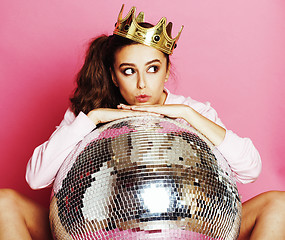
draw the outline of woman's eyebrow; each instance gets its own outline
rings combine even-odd
[[[131,63],[123,63],[119,65],[119,68],[126,66],[131,66],[135,67],[135,64]]]
[[[145,64],[146,66],[157,62],[161,64],[161,61],[159,59],[155,59],[153,60],[152,60],[148,62]],[[119,65],[119,68],[126,66],[130,66],[135,67],[136,65],[132,63],[123,63]]]
[[[153,63],[157,62],[161,64],[161,61],[159,59],[156,59],[152,60],[146,63],[146,65],[149,65]]]

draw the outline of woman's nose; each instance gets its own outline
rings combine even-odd
[[[146,87],[145,77],[143,75],[139,75],[138,77],[137,86],[139,89],[142,89]]]

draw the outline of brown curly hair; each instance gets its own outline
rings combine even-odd
[[[77,76],[76,83],[77,81],[77,86],[73,94],[70,99],[71,103],[71,109],[77,117],[81,110],[83,113],[87,114],[92,110],[98,108],[116,108],[118,104],[123,103],[127,104],[125,100],[121,95],[119,90],[112,81],[111,72],[110,70],[114,70],[115,53],[124,46],[135,44],[139,44],[138,43],[126,38],[115,35],[105,36],[107,35],[102,35],[92,41],[88,49],[84,63]],[[151,27],[154,25],[147,23],[143,23],[143,27]],[[169,55],[165,54],[167,61],[167,65],[169,65]]]

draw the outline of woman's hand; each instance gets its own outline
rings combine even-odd
[[[218,125],[202,115],[189,106],[181,104],[153,105],[136,105],[130,106],[122,104],[118,105],[118,109],[130,110],[136,112],[140,111],[162,115],[166,116],[170,118],[182,118],[185,120],[193,127],[205,136],[216,146],[220,145],[225,137],[226,131],[224,128]]]
[[[119,109],[130,110],[138,112],[145,112],[152,113],[169,117],[170,118],[184,118],[185,114],[185,111],[189,111],[190,107],[186,105],[181,104],[177,104],[157,105],[129,105],[121,104],[117,106],[118,108]]]
[[[138,116],[152,115],[159,116],[159,114],[147,112],[145,111],[134,111],[126,109],[121,109],[101,108],[97,108],[99,109],[95,109],[89,112],[87,115],[96,125],[99,123],[104,123],[116,120],[127,117]]]

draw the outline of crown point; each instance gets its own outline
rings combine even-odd
[[[142,12],[140,12],[137,17],[136,20],[138,23],[144,22],[144,13]]]
[[[160,21],[158,22],[161,24],[166,24],[167,20],[166,17],[162,17]]]
[[[122,19],[122,15],[124,7],[124,5],[123,3],[119,14],[118,19]]]
[[[132,7],[126,16],[122,19],[122,13],[124,8],[124,4],[123,4],[120,12],[118,18],[113,34],[115,34],[127,38],[145,45],[153,47],[167,54],[172,54],[173,50],[177,46],[176,43],[180,36],[183,26],[181,28],[178,34],[174,39],[171,35],[172,27],[172,22],[169,22],[166,26],[167,20],[165,17],[162,17],[158,23],[154,26],[149,28],[147,27],[140,26],[139,22],[140,23],[144,22],[144,13],[140,12],[137,17],[135,17],[136,7]]]

